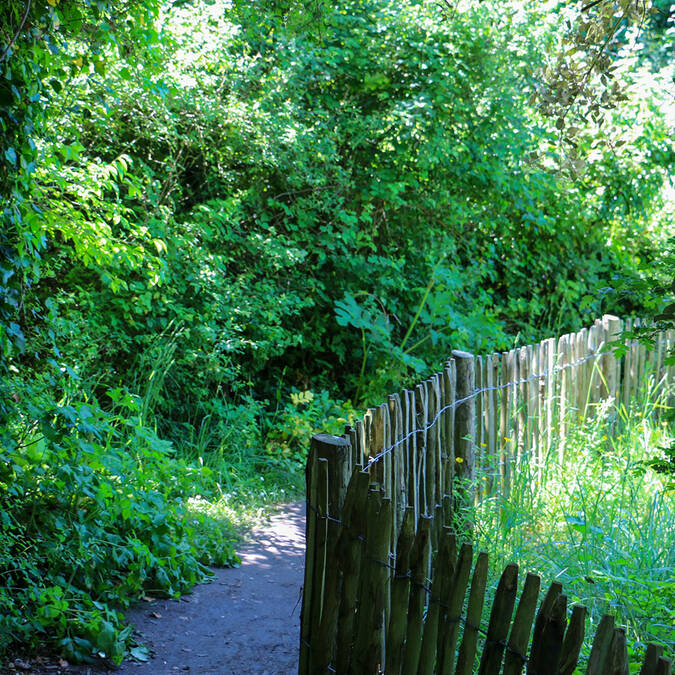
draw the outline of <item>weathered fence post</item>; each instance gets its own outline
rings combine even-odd
[[[531,629],[535,614],[541,581],[539,576],[528,573],[510,632],[504,664],[503,675],[520,675],[526,662],[525,658],[527,651]]]
[[[409,574],[411,553],[415,537],[414,508],[407,506],[396,547],[396,561],[394,578],[392,582],[391,593],[391,612],[387,635],[386,665],[385,672],[391,675],[400,675],[402,655],[406,632],[410,589],[410,578]]]
[[[586,671],[587,675],[602,675],[605,671],[607,661],[609,657],[611,642],[613,637],[615,620],[612,615],[604,614],[600,621],[594,637],[591,651]]]
[[[501,388],[499,392],[499,438],[497,446],[499,469],[495,476],[495,481],[501,491],[507,495],[509,480],[508,470],[510,421],[509,406],[510,397],[509,392],[509,352],[502,352],[500,360],[499,378],[498,378]]]
[[[443,450],[444,454],[443,461],[443,492],[442,496],[444,516],[443,524],[447,525],[451,522],[452,514],[452,502],[453,482],[455,474],[455,411],[456,389],[456,361],[452,359],[445,363],[444,378],[444,393],[443,406],[447,408],[445,415],[445,440]]]
[[[401,672],[404,674],[417,672],[422,641],[423,616],[426,597],[425,585],[427,577],[428,563],[430,551],[431,518],[421,515],[418,522],[417,531],[410,556],[410,587],[405,645],[403,652],[403,660]]]
[[[443,532],[439,534],[439,548],[433,560],[433,571],[427,610],[423,630],[423,635],[420,650],[420,657],[417,670],[417,675],[431,675],[434,671],[434,664],[436,660],[440,618],[442,614],[441,601],[441,589],[445,581],[445,576],[455,564],[456,550],[455,538],[447,532]]]
[[[613,352],[608,351],[603,358],[602,370],[605,382],[607,396],[612,397],[616,402],[619,389],[619,363],[615,357]],[[602,322],[605,344],[610,345],[617,340],[621,330],[621,322],[618,317],[610,315],[603,315]]]
[[[482,393],[477,393],[475,398],[476,412],[476,434],[475,455],[474,459],[476,471],[484,467],[483,446],[485,432],[483,423],[485,410],[484,403],[484,398]],[[474,370],[475,374],[474,387],[474,392],[480,392],[484,387],[483,358],[477,355],[474,359]],[[477,494],[480,496],[480,489]]]
[[[388,561],[393,514],[391,500],[383,497],[381,492],[372,488],[368,494],[366,507],[368,516],[367,531],[360,589],[360,599],[358,607],[358,620],[352,658],[352,673],[377,673],[381,665],[385,663],[385,612],[389,587],[390,571]]]
[[[623,403],[627,412],[630,408],[630,405],[632,396],[633,380],[633,354],[632,339],[628,343],[628,347],[623,359]],[[623,327],[624,331],[630,331],[632,328],[632,319],[628,318],[624,323]]]
[[[301,618],[301,636],[299,673],[308,673],[310,668],[312,637],[316,638],[322,615],[326,576],[331,584],[330,575],[339,574],[337,567],[332,563],[340,531],[340,517],[349,478],[349,467],[351,456],[351,446],[346,438],[319,433],[312,438],[306,469],[307,495],[306,522],[306,555]]]
[[[416,441],[416,455],[415,460],[417,468],[417,484],[416,488],[420,507],[420,514],[429,515],[433,508],[427,500],[426,482],[428,478],[427,471],[427,439],[428,435],[427,424],[428,417],[427,404],[425,393],[425,385],[422,383],[416,386],[414,390],[415,404],[415,410],[414,425]]]
[[[335,665],[337,672],[349,672],[350,663],[355,632],[356,609],[361,579],[362,549],[362,542],[367,533],[366,505],[370,476],[357,465],[353,471],[343,510],[343,526],[338,553],[343,573],[337,632],[337,649]]]
[[[497,675],[500,670],[514,608],[517,592],[518,565],[509,564],[502,573],[492,606],[486,639],[479,667],[479,675]],[[543,670],[539,673],[547,672]]]
[[[392,452],[392,468],[391,473],[392,497],[394,512],[394,532],[393,545],[395,545],[402,523],[407,503],[405,489],[405,449],[400,439],[403,435],[403,419],[401,401],[399,394],[388,395],[389,416],[391,425],[390,432],[390,443],[395,446]]]
[[[670,659],[663,657],[663,647],[653,644],[648,644],[643,663],[639,675],[671,675],[672,671],[672,664]]]
[[[449,581],[442,590],[442,600],[445,611],[442,624],[439,631],[439,637],[436,672],[440,675],[449,675],[454,672],[455,651],[460,624],[463,605],[472,565],[473,557],[473,547],[468,544],[463,544],[456,565],[452,565]]]
[[[455,412],[455,475],[461,479],[465,479],[469,482],[467,498],[467,503],[472,505],[474,501],[475,488],[473,484],[475,476],[476,405],[474,396],[475,390],[475,375],[474,358],[472,354],[454,349],[452,353],[456,363],[456,401],[463,401],[457,405]]]
[[[499,442],[498,435],[499,415],[497,390],[499,369],[499,354],[493,353],[488,359],[486,383],[488,404],[487,421],[487,429],[488,427],[486,446],[486,452],[489,459],[487,466],[489,470],[485,487],[486,494],[490,494],[493,488],[499,470],[498,465],[498,452]]]
[[[519,377],[518,349],[512,349],[507,354],[507,365],[506,382],[508,382],[508,422],[507,420],[508,441],[506,448],[504,464],[505,495],[509,494],[511,488],[512,478],[514,473],[513,469],[518,453],[517,454],[519,431],[519,421],[518,417],[519,401],[519,388],[517,384]]]
[[[458,675],[472,675],[478,639],[478,633],[484,601],[488,570],[488,553],[480,552],[475,566],[470,589],[464,630],[455,672]]]
[[[559,370],[559,388],[558,393],[559,397],[558,412],[558,441],[559,447],[558,451],[559,461],[563,461],[564,457],[565,441],[568,427],[569,407],[569,386],[570,375],[568,371],[570,361],[569,358],[569,335],[563,335],[558,339],[557,350],[557,366]]]
[[[519,403],[517,411],[518,427],[516,457],[516,465],[520,464],[524,454],[529,450],[528,435],[529,424],[528,417],[528,406],[529,402],[528,387],[529,367],[527,346],[523,346],[516,350],[516,358],[518,365],[518,374],[516,387],[518,391]]]

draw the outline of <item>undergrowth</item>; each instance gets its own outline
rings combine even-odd
[[[242,533],[262,519],[274,504],[297,499],[303,488],[304,464],[309,435],[317,428],[341,431],[352,412],[349,405],[335,403],[324,392],[292,392],[288,404],[280,394],[275,408],[266,410],[262,403],[251,401],[235,405],[211,400],[211,407],[218,406],[215,424],[207,414],[194,427],[172,430],[173,443],[160,437],[154,408],[163,391],[162,370],[153,366],[140,396],[123,387],[100,391],[71,369],[53,362],[46,378],[34,378],[30,385],[14,374],[0,382],[0,656],[48,650],[75,662],[105,661],[118,665],[126,655],[145,660],[148,650],[136,643],[124,621],[124,610],[144,595],[176,597],[210,578],[209,565],[226,566],[239,564],[235,550]]]
[[[671,659],[675,654],[675,495],[670,477],[654,470],[650,465],[672,442],[672,432],[664,418],[667,394],[658,392],[652,379],[629,410],[610,402],[599,403],[583,423],[578,417],[564,443],[564,461],[558,461],[559,447],[553,447],[541,463],[525,454],[514,473],[512,487],[503,494],[498,489],[463,516],[471,520],[477,547],[490,552],[492,574],[498,574],[508,562],[517,562],[522,570],[541,575],[543,586],[560,580],[570,604],[581,603],[590,610],[582,661],[588,658],[591,638],[603,613],[613,613],[619,625],[626,625],[630,648],[631,672],[637,672],[647,642],[659,643]]]
[[[210,577],[206,564],[235,565],[234,531],[213,518],[191,519],[185,501],[198,485],[207,490],[214,482],[212,470],[188,465],[176,458],[172,445],[160,439],[140,417],[141,399],[122,389],[107,391],[107,410],[93,397],[77,398],[72,389],[52,404],[39,385],[29,387],[13,382],[14,422],[3,429],[0,475],[0,653],[13,649],[28,651],[37,647],[55,650],[73,662],[102,658],[118,664],[131,644],[131,629],[123,625],[122,610],[146,592],[176,596]]]

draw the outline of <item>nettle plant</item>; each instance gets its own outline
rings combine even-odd
[[[0,602],[0,650],[20,644],[24,650],[46,643],[71,660],[84,661],[103,657],[116,665],[133,645],[130,629],[124,626],[121,611],[142,594],[177,595],[210,575],[203,563],[232,564],[237,561],[231,542],[215,524],[199,523],[200,539],[195,543],[195,525],[184,504],[197,485],[206,493],[213,488],[212,472],[205,467],[190,468],[176,462],[172,445],[159,439],[141,419],[142,400],[121,387],[108,392],[109,410],[103,410],[95,399],[74,397],[75,382],[56,365],[52,380],[29,387],[13,379],[9,384],[20,399],[16,404],[16,421],[3,428],[3,449],[0,467],[0,548],[4,571]],[[61,387],[64,395],[58,404],[48,398],[53,386]]]

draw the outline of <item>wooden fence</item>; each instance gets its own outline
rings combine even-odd
[[[479,470],[489,478],[473,494],[479,500],[484,489],[508,492],[513,473],[521,459],[540,467],[549,451],[564,454],[565,440],[575,424],[608,397],[629,406],[646,372],[652,371],[658,380],[671,377],[673,366],[664,366],[664,357],[675,341],[673,331],[659,337],[654,352],[634,343],[622,359],[602,350],[628,323],[607,315],[588,330],[482,358],[455,351],[443,370],[412,390],[389,396],[387,403],[372,409],[341,437],[322,435],[313,437],[307,467],[307,548],[301,622],[300,673],[398,674],[465,673],[517,673],[562,675],[574,673],[584,635],[586,609],[575,605],[568,626],[566,598],[557,582],[550,587],[534,620],[541,580],[528,573],[515,614],[518,568],[509,564],[502,574],[486,630],[480,626],[488,567],[487,554],[478,554],[471,577],[473,549],[465,543],[459,551],[450,526],[455,505],[455,478],[473,479]],[[607,614],[596,629],[587,674],[628,674],[626,633]],[[641,675],[670,675],[672,666],[655,645],[648,646]],[[480,659],[475,654],[480,641],[482,648]]]

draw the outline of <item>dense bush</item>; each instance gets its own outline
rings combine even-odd
[[[559,177],[527,163],[530,149],[550,137],[526,101],[533,82],[527,64],[549,39],[535,12],[519,19],[497,19],[485,4],[444,20],[431,7],[374,1],[346,3],[324,13],[319,30],[301,30],[262,6],[190,6],[170,13],[164,27],[164,52],[131,51],[126,58],[107,58],[106,77],[81,80],[82,101],[60,128],[56,148],[79,148],[68,160],[47,168],[44,184],[59,170],[83,177],[100,164],[101,188],[118,202],[113,214],[99,212],[99,220],[119,218],[114,240],[124,253],[105,259],[86,235],[97,230],[90,210],[76,234],[58,218],[70,185],[43,205],[73,247],[60,247],[46,265],[34,296],[54,299],[59,312],[90,331],[92,321],[107,337],[107,348],[89,364],[92,372],[110,371],[114,385],[144,370],[140,361],[171,342],[173,364],[160,398],[161,424],[194,423],[213,396],[269,398],[280,383],[305,388],[316,379],[360,401],[377,396],[459,346],[475,350],[506,347],[511,341],[569,329],[581,322],[580,300],[633,264],[632,252],[649,250],[649,239],[633,223],[646,218],[673,156],[660,151],[663,135],[658,123],[638,140],[644,152],[651,152],[648,182],[641,180],[629,155],[606,157],[578,186],[562,186]],[[626,312],[640,304],[604,307],[591,295],[584,308],[588,315],[607,309]],[[639,186],[639,203],[624,196],[628,184]],[[339,374],[326,379],[327,366]]]
[[[43,641],[72,659],[86,660],[96,654],[119,663],[128,644],[131,629],[123,628],[121,610],[145,592],[176,595],[210,575],[203,563],[235,564],[232,534],[216,523],[200,522],[199,543],[195,546],[193,518],[185,506],[186,498],[197,490],[210,490],[214,476],[208,468],[191,469],[175,459],[172,445],[159,439],[151,428],[143,424],[141,399],[120,388],[108,392],[109,411],[103,411],[95,399],[78,400],[67,390],[78,388],[72,376],[55,373],[50,381],[29,387],[14,377],[1,388],[4,397],[12,390],[19,420],[4,439],[0,468],[0,551],[3,582],[0,594],[0,651],[19,642],[25,650]],[[62,394],[57,403],[52,399],[55,389]]]

